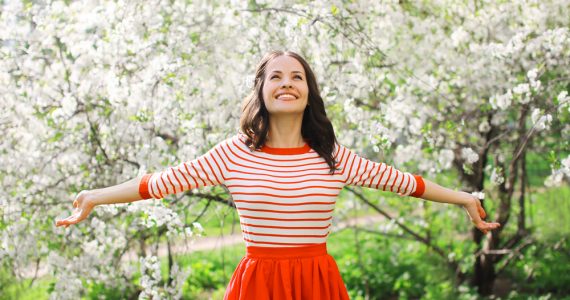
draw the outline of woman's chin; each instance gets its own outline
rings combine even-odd
[[[287,108],[280,108],[274,109],[269,111],[270,115],[286,115],[301,114],[301,116],[304,112],[304,108],[299,107],[293,108],[294,107],[289,107]]]

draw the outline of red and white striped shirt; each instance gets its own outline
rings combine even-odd
[[[363,158],[341,145],[336,143],[333,155],[340,169],[330,175],[328,163],[306,144],[297,148],[272,148],[264,146],[258,151],[252,151],[245,145],[246,135],[239,133],[223,141],[198,158],[180,164],[160,172],[146,174],[141,180],[139,192],[143,199],[155,198],[160,199],[167,195],[201,187],[224,184],[228,189],[238,210],[243,236],[247,246],[285,247],[324,243],[330,233],[332,216],[337,198],[344,185],[354,185],[390,191],[405,196],[421,197],[425,189],[424,182],[421,176],[403,172],[383,163],[377,163]]]

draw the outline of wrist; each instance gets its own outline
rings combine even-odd
[[[474,201],[479,201],[479,199],[475,196],[471,194],[466,192],[462,192],[463,196],[462,198],[461,196],[461,205],[465,206],[471,204],[469,203],[474,203]]]
[[[99,190],[88,190],[85,196],[85,200],[93,206],[93,207],[98,206],[104,204],[101,200],[102,198]]]

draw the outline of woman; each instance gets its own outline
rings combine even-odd
[[[501,225],[483,221],[485,213],[478,199],[468,193],[449,190],[419,176],[403,172],[385,164],[373,162],[359,156],[337,142],[332,125],[327,117],[314,74],[305,60],[294,52],[272,51],[265,56],[257,67],[253,92],[244,100],[240,122],[241,132],[219,144],[198,158],[160,172],[148,174],[116,186],[79,193],[73,204],[76,209],[70,217],[56,222],[57,226],[68,226],[84,220],[96,205],[130,202],[148,198],[160,199],[167,195],[198,187],[221,184],[227,185],[237,208],[248,252],[237,267],[226,290],[225,299],[349,299],[335,262],[326,250],[326,239],[330,230],[332,215],[337,196],[345,185],[358,185],[434,201],[463,205],[476,227],[485,233]]]

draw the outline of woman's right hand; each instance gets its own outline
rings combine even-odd
[[[68,227],[69,225],[76,224],[84,220],[88,216],[95,206],[95,204],[90,192],[87,190],[83,190],[78,194],[73,202],[73,206],[75,209],[71,216],[60,220],[56,220],[56,227],[63,226]]]

